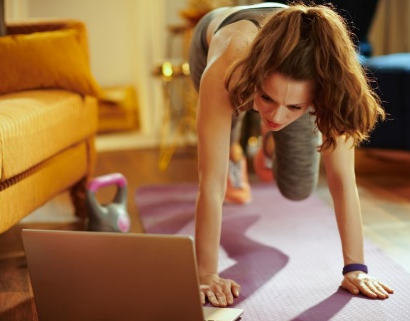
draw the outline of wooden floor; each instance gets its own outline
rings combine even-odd
[[[410,202],[410,153],[396,153],[365,150],[357,153],[356,163],[357,179],[361,200],[365,232],[366,237],[382,249],[393,259],[410,272]],[[84,229],[84,223],[76,220],[72,214],[72,210],[67,193],[64,193],[27,217],[21,223],[0,236],[0,320],[26,321],[37,320],[20,233],[22,228],[36,228],[80,230]],[[158,150],[137,150],[99,153],[95,176],[116,172],[124,174],[128,181],[128,211],[132,219],[132,232],[143,232],[143,227],[138,218],[138,210],[134,200],[134,193],[137,188],[144,185],[197,182],[195,149],[184,149],[177,152],[167,170],[162,172],[157,169]],[[317,194],[331,205],[330,195],[327,189],[322,168]],[[116,189],[105,188],[96,194],[101,203],[110,202]],[[256,180],[253,174],[250,180]]]

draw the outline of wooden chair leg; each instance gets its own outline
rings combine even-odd
[[[0,0],[0,36],[3,36],[7,34],[5,19],[5,5],[4,0]]]
[[[70,189],[70,194],[73,205],[74,206],[75,214],[78,217],[84,219],[88,217],[88,210],[86,204],[86,195],[87,181],[87,177],[84,177]]]

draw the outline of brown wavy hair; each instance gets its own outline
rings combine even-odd
[[[266,21],[243,58],[234,63],[228,71],[225,83],[235,114],[252,109],[255,91],[261,89],[263,83],[267,76],[273,72],[277,72],[297,81],[313,80],[315,85],[315,91],[313,103],[314,110],[310,112],[315,118],[316,127],[327,137],[318,148],[319,151],[336,147],[336,137],[342,135],[347,139],[353,137],[354,145],[358,145],[362,141],[367,140],[370,132],[374,127],[378,119],[385,119],[385,114],[379,98],[371,88],[371,80],[359,62],[357,52],[350,33],[344,19],[329,5],[316,5],[308,6],[299,2],[281,10],[266,19]]]

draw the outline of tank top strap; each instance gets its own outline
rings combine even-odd
[[[283,8],[288,7],[280,4],[276,4],[273,6],[264,6],[258,7],[254,6],[247,8],[242,9],[235,12],[231,14],[223,20],[214,33],[216,33],[221,29],[226,26],[235,22],[243,20],[247,20],[251,22],[259,29],[261,28],[260,23],[267,15],[273,12]]]

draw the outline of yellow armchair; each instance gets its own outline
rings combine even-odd
[[[86,29],[84,23],[74,20],[35,21],[8,24],[6,37],[0,37],[0,74],[2,78],[0,85],[0,233],[7,230],[23,218],[61,192],[69,190],[77,216],[85,218],[87,214],[85,203],[85,191],[87,180],[91,177],[95,162],[95,151],[94,140],[98,125],[97,100],[100,90],[90,71]],[[65,66],[59,66],[63,58]]]

